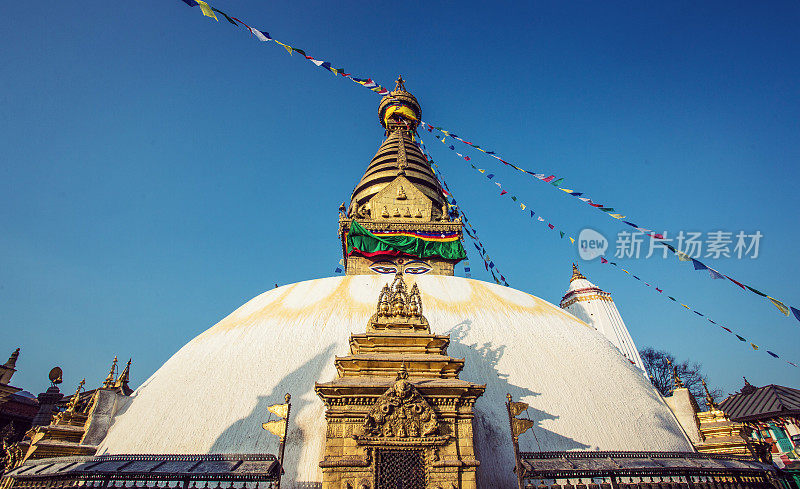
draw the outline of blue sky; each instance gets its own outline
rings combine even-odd
[[[347,199],[383,138],[377,119],[378,96],[223,21],[216,23],[179,1],[95,2],[18,2],[5,5],[0,128],[0,207],[0,313],[5,349],[23,348],[14,384],[38,393],[47,386],[46,373],[55,364],[63,367],[67,392],[85,375],[90,388],[102,382],[112,356],[134,357],[133,380],[138,385],[182,345],[251,298],[274,286],[331,275],[341,254],[335,230],[338,204]],[[789,304],[800,306],[796,180],[800,177],[799,6],[798,2],[738,2],[569,2],[280,2],[220,0],[211,4],[318,58],[389,86],[400,72],[423,106],[423,118],[500,153],[519,166],[565,177],[564,185],[614,207],[641,225],[661,231],[760,231],[763,235],[758,259],[703,259],[706,263]],[[589,279],[612,294],[637,344],[669,350],[680,358],[701,361],[713,385],[728,393],[740,387],[742,375],[756,385],[771,383],[800,387],[800,370],[756,351],[617,270],[594,261],[580,266]],[[480,233],[485,246],[512,286],[557,304],[567,286],[576,250],[526,213],[426,132],[422,135],[458,200]],[[779,314],[767,301],[676,261],[652,259],[620,260],[628,269],[758,344],[800,362],[800,323]],[[561,192],[463,146],[459,149],[537,212],[572,235],[589,226],[612,238],[626,227]],[[468,243],[476,279],[489,280]]]

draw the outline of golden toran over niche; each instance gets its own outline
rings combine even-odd
[[[465,361],[447,356],[450,336],[432,334],[427,320],[424,316],[421,296],[416,283],[408,291],[402,274],[398,272],[391,285],[385,285],[379,295],[375,314],[370,318],[365,333],[350,335],[351,355],[334,359],[339,377],[330,383],[316,383],[315,390],[325,404],[327,428],[324,458],[320,463],[323,473],[323,489],[439,488],[444,489],[475,488],[478,464],[473,447],[473,405],[487,387],[458,379]]]

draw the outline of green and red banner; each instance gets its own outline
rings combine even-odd
[[[367,256],[392,255],[405,254],[421,258],[435,256],[458,261],[466,258],[466,253],[457,232],[443,233],[412,231],[381,231],[371,232],[367,230],[356,221],[352,221],[347,237],[347,249],[348,255],[359,254]]]

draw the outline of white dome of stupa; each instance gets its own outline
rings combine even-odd
[[[140,454],[277,453],[278,439],[261,428],[269,405],[283,402],[285,393],[293,395],[282,488],[308,487],[322,481],[321,462],[326,434],[325,407],[314,391],[315,382],[329,382],[336,377],[333,357],[349,355],[349,334],[362,332],[375,309],[379,292],[393,275],[354,275],[313,280],[276,288],[258,296],[185,345],[128,398],[124,399],[97,454]],[[536,426],[519,438],[522,451],[603,450],[694,451],[668,407],[642,374],[604,336],[560,308],[531,295],[513,289],[459,277],[436,275],[406,276],[407,283],[418,283],[427,317],[433,332],[452,336],[448,354],[466,360],[460,379],[486,385],[486,392],[475,404],[474,438],[479,461],[479,484],[483,487],[515,487],[514,460],[505,403],[507,393],[531,405],[527,413]]]

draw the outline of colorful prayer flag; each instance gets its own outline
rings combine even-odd
[[[214,12],[210,6],[205,1],[201,0],[196,0],[197,4],[201,7],[201,10],[204,16],[208,17],[213,18],[218,21],[218,19],[214,13]]]
[[[789,310],[787,306],[780,301],[769,296],[766,297],[785,315],[788,316],[789,314]]]

